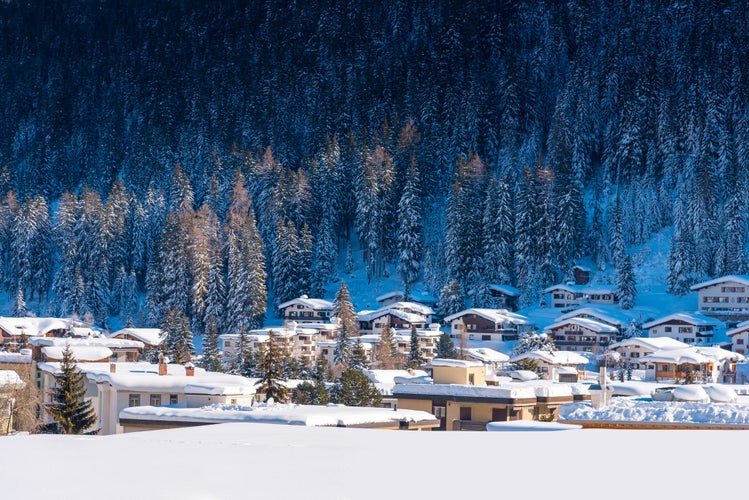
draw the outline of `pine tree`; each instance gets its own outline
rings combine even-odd
[[[426,361],[422,351],[416,328],[412,327],[411,331],[410,342],[410,348],[408,358],[408,366],[411,368],[416,368],[423,365]]]
[[[338,318],[339,331],[334,352],[334,360],[335,364],[346,364],[350,362],[352,349],[351,342],[354,336],[358,336],[358,325],[356,319],[356,315],[345,281],[342,281],[340,287],[335,296],[333,303],[332,316]]]
[[[351,366],[359,370],[368,369],[369,367],[369,357],[367,352],[365,349],[360,337],[358,337],[355,342],[351,352],[351,356],[350,365]]]
[[[437,346],[437,350],[436,357],[444,359],[457,359],[458,355],[453,341],[449,333],[443,332],[440,336]]]
[[[554,345],[553,338],[545,333],[539,334],[532,332],[524,332],[516,342],[511,354],[514,356],[532,351],[539,351],[552,352],[556,351],[556,346]]]
[[[363,372],[352,367],[348,367],[343,372],[330,391],[330,398],[332,402],[349,406],[358,406],[379,407],[382,400],[382,395],[370,380]]]
[[[259,392],[265,393],[265,401],[272,400],[277,403],[285,403],[288,398],[288,388],[283,384],[287,381],[283,376],[283,367],[282,354],[277,344],[276,336],[271,330],[265,349],[260,357],[259,366],[260,379],[257,384]]]
[[[409,300],[411,288],[418,278],[422,253],[422,222],[420,202],[420,192],[418,184],[418,172],[415,157],[412,157],[408,178],[398,208],[398,237],[397,242],[399,255],[398,270],[403,284],[405,299]]]
[[[311,382],[307,381],[301,383],[294,388],[291,399],[293,403],[303,405],[324,405],[328,404],[330,397],[324,383],[316,380]]]
[[[45,405],[45,409],[56,422],[61,433],[68,434],[94,434],[99,431],[90,431],[91,427],[96,424],[97,418],[92,401],[86,399],[85,375],[79,371],[70,347],[66,343],[60,365],[60,373],[54,375],[56,387],[50,390],[52,402]]]
[[[463,292],[459,282],[455,278],[442,288],[439,298],[439,311],[442,316],[448,316],[457,313],[465,308],[465,302]]]
[[[634,307],[636,298],[636,282],[634,273],[632,259],[626,252],[620,259],[616,271],[616,285],[620,308],[627,310]]]
[[[209,316],[207,330],[204,336],[203,353],[201,364],[206,371],[213,372],[223,372],[223,367],[221,357],[221,353],[219,349],[219,337],[217,328],[212,316]]]
[[[16,293],[13,305],[12,316],[17,317],[24,317],[27,315],[27,311],[26,304],[24,298],[23,288],[19,287]]]

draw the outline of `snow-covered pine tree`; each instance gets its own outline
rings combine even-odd
[[[46,410],[55,421],[61,433],[68,434],[96,433],[98,431],[90,429],[96,424],[97,418],[92,400],[85,400],[86,393],[85,376],[78,368],[70,347],[67,343],[63,351],[63,356],[60,363],[60,373],[55,375],[55,386],[50,390],[51,402],[44,405]]]
[[[334,352],[334,364],[346,364],[350,362],[353,337],[358,336],[358,327],[356,319],[356,314],[345,281],[342,280],[341,285],[335,296],[333,303],[332,316],[338,318],[339,331]]]
[[[27,314],[26,301],[25,303],[23,288],[19,287],[16,293],[13,304],[12,316],[17,317],[25,317]]]
[[[272,268],[272,279],[276,313],[281,314],[278,305],[299,296],[298,282],[300,248],[296,230],[293,222],[289,220],[285,221],[279,219],[271,260]]]
[[[462,288],[458,280],[453,279],[443,287],[440,293],[438,304],[439,311],[442,316],[448,316],[457,313],[465,308],[465,300]]]
[[[357,337],[356,342],[355,342],[351,351],[351,355],[350,366],[356,369],[361,370],[368,369],[370,365],[370,362],[368,354],[364,347],[364,345],[361,341],[361,337]]]
[[[512,356],[517,356],[517,355],[532,351],[539,351],[552,352],[556,351],[556,347],[554,343],[553,337],[544,333],[538,334],[534,332],[525,332],[519,337],[514,346],[512,352]]]
[[[206,333],[204,335],[203,350],[201,362],[201,366],[207,371],[214,372],[223,372],[223,368],[220,349],[219,351],[219,334],[212,316],[209,316]]]
[[[626,252],[623,228],[623,215],[621,198],[618,193],[611,211],[611,220],[609,226],[610,229],[609,242],[611,257],[611,261],[614,267],[618,268],[621,260],[624,256]]]
[[[207,324],[209,317],[212,317],[217,329],[221,329],[224,323],[225,300],[226,294],[223,261],[221,250],[218,244],[211,247],[209,251],[209,257],[208,286],[205,298],[205,308],[203,321]]]
[[[270,331],[268,340],[262,353],[259,360],[258,367],[260,378],[256,385],[258,386],[258,392],[264,393],[266,401],[272,400],[277,403],[285,403],[288,399],[289,392],[287,388],[284,384],[286,380],[283,376],[283,364],[282,353],[277,343],[275,332]]]
[[[636,280],[633,267],[632,259],[627,253],[620,257],[616,271],[616,285],[619,302],[619,307],[626,310],[631,309],[635,304],[637,291],[636,290]]]
[[[412,156],[408,177],[398,207],[398,236],[397,240],[398,250],[398,269],[404,289],[405,300],[409,300],[411,288],[418,278],[422,255],[422,221],[420,201],[419,176],[415,156]]]

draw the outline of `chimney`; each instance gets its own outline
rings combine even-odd
[[[195,372],[195,368],[194,364],[190,363],[187,363],[183,366],[185,366],[185,375],[188,376],[194,376]]]
[[[163,353],[159,355],[158,372],[160,376],[167,375],[167,365],[165,361]]]
[[[116,373],[116,363],[112,362],[110,362],[110,366],[109,369],[110,373]]]

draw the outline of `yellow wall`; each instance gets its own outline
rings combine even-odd
[[[474,403],[466,403],[447,401],[446,417],[447,415],[446,426],[446,430],[452,430],[453,421],[460,420],[460,407],[471,407],[471,422],[492,422],[492,410],[495,408],[505,408],[508,406],[502,404]],[[533,406],[520,408],[519,420],[533,420]]]
[[[414,399],[408,399],[398,398],[397,405],[399,409],[403,409],[424,411],[432,414],[432,401],[428,400]]]
[[[464,367],[456,366],[434,366],[432,376],[435,384],[460,384],[464,385],[469,384],[469,375],[473,373],[474,381],[472,385],[481,386],[486,386],[485,375],[485,370],[483,365],[479,366]]]

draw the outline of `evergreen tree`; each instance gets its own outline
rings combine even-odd
[[[289,395],[287,387],[283,384],[287,381],[283,376],[283,366],[282,353],[277,344],[276,335],[271,331],[264,350],[259,361],[258,367],[260,378],[257,384],[259,392],[265,393],[265,401],[272,400],[278,403],[285,403]]]
[[[380,332],[380,341],[376,344],[375,351],[375,360],[379,369],[394,369],[399,364],[398,360],[399,356],[397,343],[394,335],[394,331],[389,324],[384,324]]]
[[[358,337],[355,342],[351,352],[351,356],[350,365],[351,366],[359,370],[368,369],[369,367],[369,357],[367,352],[365,349],[360,337]]]
[[[334,360],[335,364],[346,364],[350,362],[353,337],[358,336],[358,325],[356,319],[356,315],[345,281],[342,281],[340,287],[335,296],[333,303],[332,316],[337,318],[339,327],[339,331],[334,352]]]
[[[26,304],[24,298],[23,288],[19,287],[15,296],[13,305],[12,316],[17,317],[25,317],[27,314]]]
[[[449,333],[443,332],[440,336],[437,346],[437,350],[436,357],[443,359],[457,359],[458,355],[453,341]]]
[[[524,332],[516,342],[512,352],[512,356],[516,356],[527,352],[538,351],[552,352],[556,351],[556,346],[554,345],[553,338],[545,333],[537,334],[533,332]]]
[[[206,371],[215,372],[223,372],[221,353],[219,349],[219,334],[212,316],[209,316],[207,331],[204,336],[203,353],[201,362],[202,366]]]
[[[453,279],[442,288],[439,298],[439,309],[440,313],[443,317],[451,315],[465,309],[465,303],[462,288],[457,280]]]
[[[619,306],[623,309],[630,309],[635,306],[636,294],[636,282],[634,273],[632,259],[626,252],[620,259],[616,271],[616,281],[617,293],[619,300]]]
[[[352,367],[348,367],[343,372],[330,391],[330,398],[332,402],[349,406],[358,406],[379,407],[382,400],[382,396],[375,386],[365,374],[361,371]]]
[[[397,241],[399,256],[398,270],[403,284],[405,299],[409,300],[411,288],[418,278],[422,253],[422,222],[420,202],[420,193],[418,183],[418,172],[415,157],[412,157],[408,178],[398,208],[398,237]]]
[[[50,392],[52,402],[45,404],[45,409],[55,421],[61,433],[68,434],[97,433],[89,429],[97,423],[97,418],[93,404],[91,400],[86,400],[85,375],[78,368],[70,347],[66,343],[60,365],[60,373],[54,375],[55,381],[55,386]]]
[[[316,358],[313,368],[310,373],[311,378],[316,381],[324,383],[332,380],[332,372],[330,364],[324,356],[320,355]]]
[[[324,405],[328,404],[330,397],[324,383],[316,380],[311,382],[307,381],[301,383],[294,388],[291,399],[293,403],[304,405]]]
[[[424,364],[426,360],[421,349],[421,347],[416,328],[412,327],[411,331],[410,342],[410,348],[408,358],[408,366],[412,368],[418,367]]]

